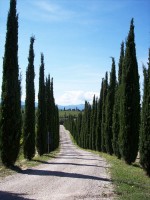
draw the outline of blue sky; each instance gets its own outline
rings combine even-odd
[[[25,100],[25,74],[28,63],[28,56],[30,37],[34,34],[36,39],[34,47],[35,53],[35,71],[36,75],[35,79],[36,99],[37,102],[39,69],[40,63],[40,53],[43,52],[45,59],[45,75],[50,74],[54,79],[54,95],[57,104],[63,105],[84,103],[85,100],[91,101],[94,94],[99,95],[101,80],[105,75],[105,71],[110,71],[111,67],[111,56],[115,57],[116,64],[116,68],[118,68],[118,62],[120,51],[120,43],[125,40],[128,34],[131,18],[134,17],[135,29],[135,37],[137,57],[139,66],[140,82],[142,87],[143,76],[142,75],[142,62],[146,65],[148,58],[148,48],[150,48],[150,0],[62,0],[17,0],[17,10],[19,14],[19,65],[22,76],[22,100]],[[4,54],[4,50],[6,29],[7,16],[9,8],[9,0],[0,0],[0,64],[1,68],[0,75],[0,87],[1,89],[2,75],[2,58]]]

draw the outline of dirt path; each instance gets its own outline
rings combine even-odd
[[[63,126],[60,127],[61,145],[61,149],[60,153],[56,158],[42,164],[36,167],[29,169],[25,170],[21,173],[16,174],[9,176],[4,179],[0,181],[0,200],[9,200],[13,199],[20,200],[28,199],[37,200],[87,200],[92,200],[113,199],[114,195],[113,191],[113,187],[107,170],[108,166],[104,160],[98,156],[88,152],[79,149],[72,144],[68,133]]]

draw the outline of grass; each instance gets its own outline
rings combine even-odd
[[[150,178],[145,175],[145,173],[138,163],[134,163],[133,165],[128,165],[124,163],[124,161],[118,159],[114,156],[111,156],[107,154],[101,153],[98,154],[103,157],[109,162],[111,166],[110,170],[112,179],[113,182],[116,187],[116,192],[118,195],[118,199],[123,200],[146,200],[150,199]]]
[[[59,148],[54,151],[48,154],[45,154],[41,156],[37,155],[30,161],[29,161],[25,159],[24,158],[22,152],[19,156],[18,160],[16,162],[15,167],[22,169],[27,169],[27,168],[36,166],[49,160],[56,157],[56,156],[59,152],[60,149]],[[8,168],[4,167],[0,161],[0,178],[3,178],[9,175],[13,175],[11,174],[15,173],[15,170]]]
[[[88,150],[86,150],[96,154],[97,154],[102,157],[106,159],[106,160],[110,165],[109,171],[111,175],[112,181],[115,187],[115,191],[119,200],[150,200],[150,178],[145,174],[144,170],[140,167],[139,162],[137,162],[132,165],[128,165],[122,160],[117,159],[115,156],[111,156],[107,154],[98,152],[96,151]],[[70,133],[71,141],[77,146],[76,142],[72,136]]]

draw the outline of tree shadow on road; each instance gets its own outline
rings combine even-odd
[[[18,167],[14,168],[14,170],[18,172],[18,173],[31,175],[44,176],[53,176],[60,177],[73,178],[80,179],[95,180],[110,182],[112,182],[111,179],[94,176],[81,174],[76,173],[72,173],[57,171],[41,170],[35,169],[31,169],[23,170]]]
[[[78,166],[89,167],[93,167],[106,168],[110,168],[108,167],[96,165],[84,164],[74,163],[70,163],[66,162],[68,163],[64,162],[59,163],[55,162],[57,163],[44,161],[39,160],[35,160],[33,161],[39,162],[43,164],[56,165],[69,165]]]
[[[29,200],[28,198],[24,197],[26,194],[18,193],[13,193],[4,191],[0,191],[0,199],[3,200]],[[36,199],[29,199],[31,200],[35,200]]]
[[[72,156],[72,157],[69,155],[70,156],[66,155],[61,155],[56,157],[57,158],[63,158],[64,157],[66,159],[73,159],[86,160],[90,160],[102,162],[104,161],[102,160],[89,158],[81,158],[83,157],[80,158],[76,156]]]

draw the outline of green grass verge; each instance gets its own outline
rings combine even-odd
[[[96,151],[88,150],[78,147],[81,149],[97,154],[102,157],[106,159],[106,160],[110,165],[109,171],[111,175],[112,180],[115,187],[115,191],[119,200],[150,200],[150,178],[146,176],[145,172],[144,171],[140,166],[138,162],[133,164],[134,165],[129,165],[125,164],[125,162],[116,158],[115,156],[111,156],[107,154],[98,152]],[[70,133],[71,141],[77,146],[76,142],[74,139]]]
[[[149,200],[150,198],[150,178],[148,178],[145,174],[145,173],[138,163],[136,163],[132,165],[128,165],[124,163],[124,161],[118,159],[114,156],[111,156],[107,154],[101,153],[98,154],[103,157],[109,162],[111,166],[110,170],[112,179],[113,182],[116,187],[116,192],[118,195],[118,199],[123,200]]]
[[[41,155],[43,156],[36,155],[31,161],[24,159],[22,152],[19,156],[18,160],[16,162],[15,166],[21,169],[25,170],[25,169],[33,167],[43,163],[47,163],[45,162],[51,159],[54,158],[55,158],[58,153],[59,153],[60,149],[59,148],[57,149],[56,150],[51,152],[52,153]],[[5,167],[5,165],[4,167],[0,161],[0,178],[3,178],[9,175],[13,175],[11,174],[15,173],[15,170],[10,169]]]

